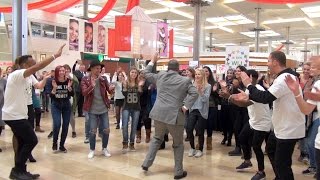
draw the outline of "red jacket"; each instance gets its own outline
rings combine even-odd
[[[93,87],[91,81],[91,77],[90,75],[82,78],[81,82],[81,86],[82,94],[85,98],[85,100],[83,106],[83,110],[87,112],[90,110],[94,96],[94,85]],[[101,95],[108,109],[110,106],[110,101],[108,98],[108,91],[110,94],[112,93],[110,89],[109,88],[109,84],[107,80],[102,77],[99,78],[100,82],[100,87]]]

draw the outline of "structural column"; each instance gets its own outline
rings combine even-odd
[[[319,55],[320,55],[319,53],[320,47],[319,43],[316,47],[316,54]]]
[[[201,4],[199,3],[195,3],[194,6],[194,24],[193,41],[193,60],[198,61],[199,61],[200,55],[199,51],[200,45],[200,41],[201,23]]]
[[[12,4],[13,4],[12,25],[13,25],[12,38],[12,59],[14,62],[16,58],[22,55],[26,55],[28,51],[27,46],[27,36],[28,28],[27,21],[28,23],[27,14],[27,0],[13,0]]]
[[[282,43],[286,46],[286,54],[288,54],[289,56],[290,50],[290,44],[294,44],[291,42],[290,41],[290,27],[286,27],[287,33],[287,37],[286,42]]]
[[[260,14],[261,8],[255,8],[257,12],[256,13],[256,28],[254,28],[255,34],[255,52],[259,52],[260,36],[260,31],[264,31],[265,29],[261,27],[260,26]]]
[[[272,51],[272,40],[270,39],[268,39],[268,53],[271,53]]]
[[[88,0],[83,0],[83,18],[85,19],[89,19],[88,14]]]

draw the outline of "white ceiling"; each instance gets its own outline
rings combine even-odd
[[[222,46],[225,44],[247,44],[252,46],[255,42],[250,29],[256,27],[256,12],[255,8],[261,8],[261,26],[268,30],[261,38],[261,45],[266,44],[268,39],[272,39],[274,47],[279,46],[280,42],[286,40],[286,27],[290,27],[290,39],[296,43],[291,47],[302,48],[304,43],[304,39],[308,38],[310,42],[309,49],[315,48],[316,44],[320,44],[320,2],[315,3],[299,4],[294,5],[290,4],[281,5],[259,4],[246,1],[235,2],[234,0],[216,0],[209,6],[203,8],[203,19],[208,19],[203,21],[205,36],[209,37],[209,33],[213,33],[214,40],[213,43],[218,46]],[[182,3],[175,3],[167,4],[171,1],[157,0],[141,0],[140,5],[152,19],[168,19],[169,25],[175,29],[176,38],[175,42],[178,44],[188,45],[192,46],[193,24],[193,8],[187,5],[180,7]],[[116,4],[113,10],[113,14],[124,13],[127,5],[127,0],[117,0]],[[89,4],[103,7],[107,0],[89,0]],[[113,17],[109,16],[103,19],[108,26],[113,26]],[[11,4],[11,0],[1,0],[0,6]],[[308,13],[306,7],[315,7]],[[91,17],[99,11],[90,11]],[[70,9],[69,12],[61,12],[64,14],[70,14]],[[206,45],[210,45],[207,37]],[[34,2],[37,0],[30,0],[27,2]],[[80,3],[77,7],[81,7]],[[235,3],[226,3],[228,2],[233,2]],[[273,21],[278,20],[278,22]]]

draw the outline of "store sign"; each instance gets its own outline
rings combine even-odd
[[[106,55],[99,55],[99,61],[105,61],[103,60],[108,61],[120,61],[120,58],[109,57]]]
[[[249,65],[249,46],[227,46],[226,49],[226,59],[225,64],[229,67],[227,68],[231,68],[235,69],[237,66],[241,65],[240,66],[248,67]]]

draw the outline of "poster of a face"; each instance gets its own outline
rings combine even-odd
[[[105,36],[106,32],[105,31],[105,27],[103,25],[99,25],[98,28],[98,53],[103,53],[104,55],[105,51]]]
[[[168,24],[163,22],[158,21],[157,26],[157,41],[158,43],[157,48],[159,55],[163,57],[167,57],[168,51]]]
[[[85,30],[84,37],[85,41],[84,46],[84,51],[87,52],[93,52],[93,25],[94,24],[90,23],[85,22]]]
[[[79,24],[78,20],[72,19],[70,19],[69,22],[69,50],[71,50],[78,51],[79,49]]]

